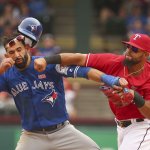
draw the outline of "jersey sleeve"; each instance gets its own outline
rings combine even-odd
[[[87,54],[85,65],[86,67],[90,67],[106,72],[106,73],[109,72],[110,69],[114,66],[114,62],[118,60],[115,59],[118,59],[118,55],[108,53],[106,54],[102,53],[100,54]]]
[[[55,68],[58,73],[65,77],[73,77],[74,78],[79,77],[84,78],[88,78],[87,74],[91,68],[87,67],[73,66],[62,66],[59,64],[57,64]]]

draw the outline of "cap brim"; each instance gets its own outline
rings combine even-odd
[[[139,46],[134,43],[130,42],[122,41],[123,44],[128,44],[132,46],[136,47],[144,51],[146,51],[146,50]]]

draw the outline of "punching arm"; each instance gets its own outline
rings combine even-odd
[[[56,70],[58,73],[64,75],[62,76],[71,77],[77,78],[76,77],[84,78],[98,82],[102,82],[109,86],[114,87],[112,86],[117,85],[126,86],[128,83],[125,79],[116,77],[109,75],[107,75],[100,71],[92,68],[87,67],[73,66],[60,66],[58,63],[56,66]]]

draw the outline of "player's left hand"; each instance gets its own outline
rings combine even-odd
[[[39,72],[43,72],[46,68],[47,64],[45,59],[43,58],[38,58],[34,60],[34,69]]]
[[[131,103],[132,103],[134,95],[133,93],[134,93],[133,91],[126,88],[123,88],[118,86],[114,86],[114,88],[109,87],[105,86],[101,86],[100,89],[107,97],[109,100],[110,101],[117,107],[123,107],[129,105]]]

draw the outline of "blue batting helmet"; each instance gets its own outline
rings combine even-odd
[[[28,37],[29,38],[34,41],[34,45],[33,46],[38,42],[42,33],[43,29],[41,23],[36,19],[31,17],[27,17],[29,18],[26,18],[23,20],[22,21],[18,27],[18,31],[23,34],[23,35]]]

